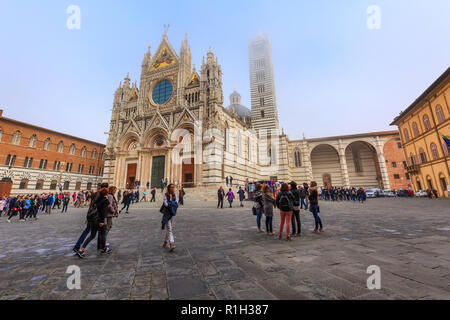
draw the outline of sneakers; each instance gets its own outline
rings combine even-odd
[[[77,250],[76,253],[81,259],[84,259],[86,256],[85,251]]]
[[[318,231],[319,230],[315,229],[311,232],[314,233],[318,233]]]
[[[112,253],[112,249],[108,247],[107,247],[99,252],[102,254],[110,254]]]
[[[170,243],[170,247],[169,245],[170,249],[170,250],[168,251],[173,252],[176,247],[173,243]]]

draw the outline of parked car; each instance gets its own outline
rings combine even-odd
[[[414,194],[416,195],[414,196],[419,197],[427,197],[428,195],[426,191],[420,190]]]
[[[367,198],[373,198],[384,197],[385,195],[383,191],[383,190],[375,188],[371,188],[373,189],[368,189],[366,190],[366,194]]]
[[[384,196],[387,197],[396,197],[396,193],[395,192],[390,190],[386,190],[385,192],[384,190]]]

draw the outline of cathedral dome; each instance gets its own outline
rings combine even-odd
[[[240,118],[250,118],[251,116],[251,111],[246,107],[242,105],[241,104],[241,97],[239,93],[235,91],[233,91],[233,92],[230,96],[230,101],[231,103],[227,108],[228,111],[236,115]]]

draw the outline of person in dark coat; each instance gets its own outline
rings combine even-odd
[[[225,193],[221,185],[220,188],[218,190],[218,203],[217,208],[221,207],[222,210],[223,208],[223,202],[225,195]]]
[[[102,188],[98,193],[96,198],[94,202],[94,206],[96,206],[97,211],[97,215],[93,221],[89,221],[91,231],[90,236],[86,239],[81,248],[79,254],[80,257],[84,257],[86,248],[89,244],[98,234],[97,249],[103,254],[109,254],[113,251],[108,247],[106,247],[106,240],[107,218],[109,210],[108,208],[109,204],[108,195],[109,191],[108,188]]]
[[[245,191],[241,188],[243,187],[239,187],[239,188],[238,192],[237,192],[239,196],[240,206],[243,207],[244,207],[243,201],[245,200]]]

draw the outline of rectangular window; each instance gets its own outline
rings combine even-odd
[[[44,169],[44,159],[41,159],[40,162],[39,169]]]
[[[263,71],[257,71],[256,73],[256,77],[257,81],[264,81],[265,79],[265,72]]]
[[[398,180],[399,178],[400,180],[400,175],[398,174],[394,174],[394,179]]]
[[[260,84],[259,86],[258,84],[258,93],[264,93],[265,92],[265,88],[264,84]]]
[[[409,181],[410,177],[409,173],[406,173],[406,177]]]
[[[394,168],[398,167],[397,166],[396,162],[392,162],[392,167]]]
[[[262,108],[265,104],[265,102],[264,98],[260,98],[260,105]]]
[[[407,162],[405,161],[403,161],[403,165],[404,169],[407,169]]]
[[[398,148],[401,149],[402,148],[402,144],[400,143],[401,142],[397,143]]]

